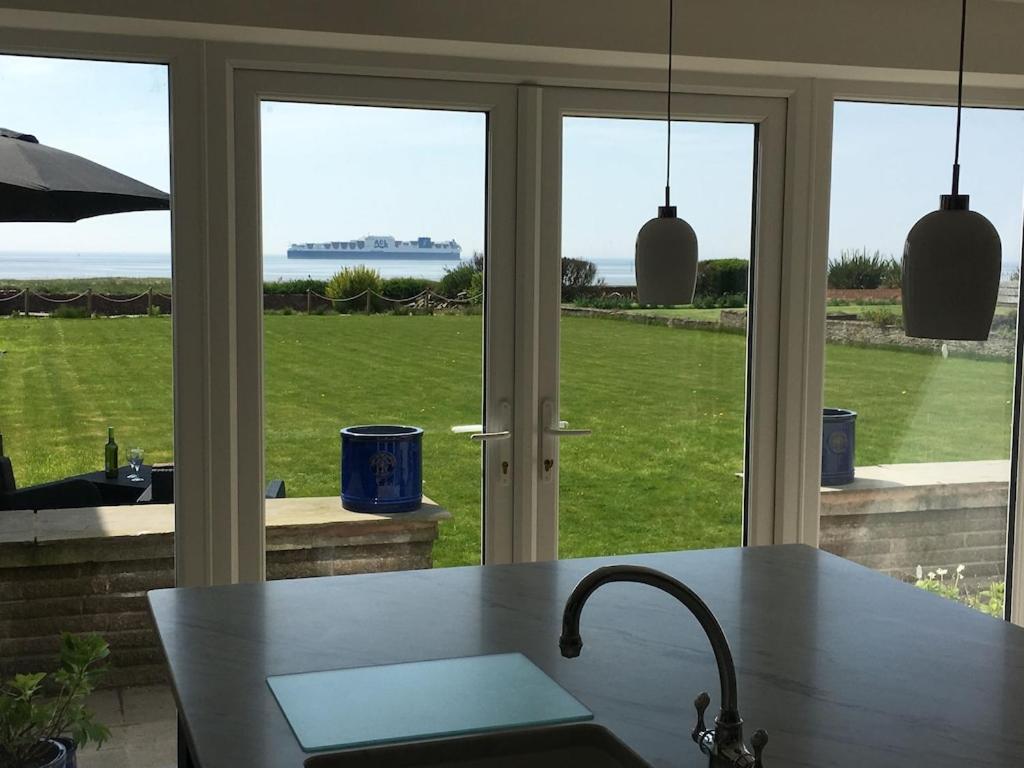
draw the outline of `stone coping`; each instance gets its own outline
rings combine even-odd
[[[133,505],[33,511],[0,511],[0,544],[51,543],[73,540],[157,536],[172,534],[174,530],[174,504]],[[422,506],[413,512],[394,514],[372,514],[351,512],[342,508],[339,496],[271,499],[265,501],[267,529],[347,524],[360,526],[402,523],[433,523],[450,518],[450,513],[431,499],[424,497]]]
[[[986,460],[988,461],[932,462],[865,466],[856,468],[854,483],[841,486],[825,486],[821,488],[821,515],[875,514],[957,508],[980,508],[1004,505],[1008,502],[1009,460]]]

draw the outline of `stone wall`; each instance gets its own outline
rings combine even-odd
[[[991,335],[987,341],[944,341],[907,337],[899,324],[883,327],[871,322],[854,320],[830,319],[826,320],[826,340],[830,343],[871,346],[883,346],[941,352],[944,348],[948,354],[1007,360],[1012,360],[1015,352],[1015,317],[997,315],[993,323]]]
[[[994,319],[990,339],[984,342],[966,341],[944,341],[906,337],[900,325],[880,326],[872,322],[857,320],[852,316],[841,318],[835,313],[826,322],[826,343],[919,350],[961,355],[991,359],[1012,360],[1015,352],[1016,316],[998,314]],[[691,329],[745,332],[747,323],[747,309],[722,309],[718,321],[696,318],[649,314],[636,310],[627,311],[579,307],[562,305],[562,314],[566,316],[595,317],[619,320],[642,324]]]
[[[111,645],[112,670],[104,685],[116,687],[165,681],[165,663],[149,616],[146,591],[174,586],[173,553],[173,504],[88,509],[11,512],[0,513],[0,679],[21,672],[52,669],[60,631],[100,632]],[[325,499],[267,499],[267,571],[271,579],[430,568],[439,522],[449,515],[429,500],[420,511],[400,516],[361,515],[344,511],[336,497]]]
[[[913,580],[918,564],[926,571],[945,568],[952,572],[963,563],[968,583],[985,583],[992,578],[1004,578],[1005,570],[1009,461],[973,461],[857,467],[854,484],[822,489],[819,543],[822,549],[904,580]]]

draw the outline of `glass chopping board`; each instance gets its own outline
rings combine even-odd
[[[267,682],[304,752],[312,752],[458,735],[517,727],[585,721],[594,718],[591,712],[522,654],[511,653],[295,674],[267,677]]]

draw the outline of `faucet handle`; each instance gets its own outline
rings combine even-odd
[[[704,735],[707,733],[704,717],[705,712],[710,704],[710,695],[706,692],[702,692],[696,698],[694,703],[697,713],[697,721],[691,735],[694,741],[700,744]]]
[[[763,768],[762,756],[765,747],[768,742],[768,737],[767,732],[763,729],[758,729],[752,734],[751,741],[751,745],[753,749],[754,759],[753,768]]]

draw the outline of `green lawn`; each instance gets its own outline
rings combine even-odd
[[[639,325],[613,320],[567,317],[562,320],[562,419],[594,429],[593,437],[562,441],[561,555],[570,556],[729,545],[739,542],[743,424],[744,337],[740,335]],[[455,514],[444,526],[435,555],[439,566],[477,562],[479,550],[479,448],[464,435],[450,434],[450,425],[480,422],[481,317],[477,316],[267,316],[265,320],[267,476],[286,479],[290,495],[335,495],[338,490],[338,427],[353,423],[402,422],[424,426],[424,491]],[[79,319],[0,318],[0,429],[22,485],[100,468],[106,425],[113,425],[122,451],[141,445],[149,461],[171,459],[171,323],[168,317]],[[949,358],[892,350],[828,346],[826,404],[858,410],[858,464],[1008,457],[1012,368],[1009,363]]]

